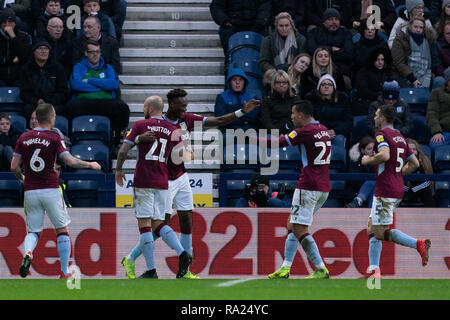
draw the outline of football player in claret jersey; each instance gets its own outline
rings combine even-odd
[[[56,156],[60,157],[66,165],[75,168],[86,168],[96,170],[101,170],[101,166],[96,162],[88,162],[77,159],[70,154],[59,134],[52,131],[56,117],[55,110],[51,104],[40,104],[35,111],[38,123],[38,127],[22,134],[16,144],[11,164],[11,170],[20,181],[24,183],[24,210],[26,217],[27,234],[25,238],[25,254],[18,271],[23,278],[28,275],[32,260],[32,253],[36,246],[44,225],[44,214],[46,213],[56,230],[57,238],[57,249],[60,257],[61,269],[60,278],[69,278],[68,266],[71,248],[68,227],[70,220],[63,197],[59,189],[58,178],[55,168]],[[20,170],[23,163],[24,177]]]
[[[331,140],[327,128],[314,119],[312,102],[304,100],[297,100],[292,107],[291,119],[296,129],[286,135],[281,135],[278,140],[279,147],[298,146],[302,159],[302,168],[298,184],[293,195],[290,218],[288,222],[288,234],[285,245],[285,259],[281,268],[268,276],[270,279],[281,278],[289,278],[290,270],[299,242],[301,244],[309,260],[314,263],[316,269],[313,274],[308,277],[310,279],[329,278],[329,273],[321,257],[317,246],[313,238],[309,233],[309,227],[312,223],[314,214],[320,209],[327,199],[330,190],[329,169],[331,150]],[[269,147],[272,139],[267,140]]]
[[[362,165],[375,165],[376,184],[373,202],[368,224],[369,250],[369,264],[368,275],[380,276],[379,264],[382,247],[382,240],[393,242],[398,244],[416,249],[421,256],[423,266],[427,266],[431,242],[429,239],[417,240],[407,235],[396,229],[388,229],[393,222],[393,217],[394,211],[400,203],[404,194],[404,182],[402,176],[415,172],[419,165],[418,160],[410,149],[405,139],[398,130],[393,128],[396,113],[394,107],[390,105],[383,105],[377,109],[375,116],[375,125],[377,130],[375,134],[376,140],[374,148],[378,152],[373,156],[363,156],[361,161]]]
[[[172,206],[176,208],[179,219],[180,229],[180,241],[184,249],[191,255],[193,254],[192,241],[191,225],[193,205],[193,195],[184,163],[179,164],[175,164],[169,160],[169,191],[165,209],[166,217],[166,223],[169,223],[171,215],[173,211]],[[188,135],[194,128],[195,122],[201,123],[203,127],[224,126],[230,123],[259,106],[259,100],[253,99],[244,103],[243,108],[231,113],[218,117],[206,117],[186,112],[188,104],[187,93],[184,89],[173,89],[167,93],[168,103],[168,111],[164,114],[163,118],[180,129]],[[153,136],[148,132],[139,136],[139,141],[148,143],[152,143]],[[135,249],[131,253],[131,259],[135,260],[141,253],[137,245]],[[184,278],[191,279],[198,279],[200,278],[188,270]]]
[[[180,278],[185,275],[192,260],[191,255],[184,250],[172,228],[164,223],[165,215],[164,211],[169,186],[167,162],[173,152],[183,153],[183,146],[181,142],[180,131],[173,125],[162,119],[163,101],[159,96],[151,96],[144,102],[144,112],[146,119],[135,122],[132,128],[127,135],[118,153],[116,172],[116,181],[119,186],[123,186],[125,175],[121,169],[129,150],[133,147],[138,136],[144,132],[151,131],[154,135],[154,141],[150,144],[142,142],[138,144],[138,158],[133,181],[135,212],[140,233],[139,249],[143,254],[146,260],[147,270],[140,278],[157,278],[153,255],[154,247],[153,229],[155,235],[160,236],[167,245],[176,251],[179,258],[179,269],[176,277]],[[122,260],[127,276],[131,279],[135,278],[134,262],[129,255]]]

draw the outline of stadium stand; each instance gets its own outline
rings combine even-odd
[[[87,140],[97,140],[102,141],[105,145],[109,145],[110,139],[110,130],[111,132],[110,122],[109,118],[104,116],[86,115],[88,116],[81,116],[75,117],[72,121],[72,126],[71,139],[74,144],[80,141]]]
[[[23,111],[24,103],[20,97],[20,87],[0,87],[0,112],[8,112],[20,113]]]
[[[4,180],[0,179],[0,207],[18,207],[23,205],[23,187],[21,183],[14,177],[12,173],[7,173],[13,178],[10,180]]]
[[[10,114],[11,121],[11,125],[16,129],[14,130],[21,132],[25,132],[26,130],[27,125],[25,117],[22,116],[17,114]]]
[[[100,141],[98,140],[84,140],[79,142],[75,145],[73,145],[70,151],[73,156],[86,161],[96,161],[102,166],[102,170],[106,173],[110,172],[111,167],[109,153],[109,148]],[[83,172],[77,170],[74,172]]]

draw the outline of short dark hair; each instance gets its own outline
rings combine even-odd
[[[391,105],[383,105],[378,108],[380,111],[380,115],[385,117],[386,121],[391,124],[393,124],[396,118],[396,109]]]
[[[87,16],[83,22],[83,25],[85,21],[89,19],[94,20],[98,26],[99,25],[101,28],[101,22],[99,18],[97,17],[99,16],[88,16],[88,18]]]
[[[4,113],[0,113],[0,120],[6,118],[4,119],[9,119],[7,120],[11,121],[10,116],[8,114]]]
[[[86,40],[85,47],[85,51],[88,51],[88,46],[91,45],[97,46],[101,47],[100,43],[98,41],[92,40]]]
[[[50,120],[54,110],[52,105],[47,103],[41,103],[43,104],[39,104],[35,110],[36,112],[36,117],[39,124],[45,124],[50,123]]]
[[[83,0],[83,5],[84,5],[91,2],[96,2],[100,4],[100,1],[98,0]]]
[[[375,139],[371,136],[366,136],[362,138],[359,143],[359,150],[362,150],[366,148],[370,143],[374,143],[375,141]]]
[[[45,6],[47,6],[49,2],[57,2],[61,4],[61,0],[45,0]]]
[[[296,112],[302,112],[305,116],[312,117],[314,114],[314,108],[311,102],[307,100],[297,99],[295,99],[293,105],[295,108]]]
[[[170,90],[167,94],[168,102],[170,102],[177,98],[184,97],[188,96],[187,95],[187,93],[184,89],[178,88],[177,88]]]

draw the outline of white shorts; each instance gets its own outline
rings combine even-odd
[[[175,180],[169,180],[169,190],[168,197],[166,203],[165,214],[172,214],[174,208],[178,211],[186,211],[193,210],[193,195],[189,180],[188,174],[184,173],[183,175],[179,177]]]
[[[371,210],[370,217],[372,220],[372,225],[391,225],[393,222],[393,217],[394,211],[400,203],[402,199],[394,198],[389,198],[377,197],[373,196],[373,202]]]
[[[24,191],[24,209],[26,217],[26,223],[28,232],[40,232],[43,230],[44,220],[44,215],[46,212],[55,229],[67,227],[71,221],[67,211],[63,197],[59,188],[51,188],[47,189],[43,189]]]
[[[322,206],[328,198],[328,192],[295,189],[292,201],[291,213],[290,218],[290,223],[311,226],[313,220],[313,216]]]
[[[153,220],[159,220],[164,221],[165,216],[164,211],[168,190],[157,189],[149,188],[134,188],[134,198],[135,214],[136,218],[150,218]]]

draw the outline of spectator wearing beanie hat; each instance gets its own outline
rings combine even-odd
[[[21,66],[28,61],[31,50],[30,40],[28,34],[19,30],[16,25],[16,16],[13,10],[7,7],[0,11],[0,86],[18,86],[19,75]]]
[[[371,104],[369,108],[369,112],[367,118],[367,127],[369,135],[374,135],[376,130],[375,129],[375,123],[374,119],[376,111],[380,106],[388,104],[393,105],[396,111],[396,118],[394,124],[394,128],[400,131],[404,137],[409,137],[412,131],[413,127],[412,114],[411,114],[409,105],[401,98],[399,96],[400,91],[400,87],[397,81],[393,80],[393,81],[383,83],[382,93],[379,97],[377,101]]]
[[[388,43],[389,47],[392,48],[394,40],[397,36],[400,30],[407,33],[407,24],[414,16],[419,16],[425,19],[426,27],[428,29],[435,33],[432,22],[428,19],[428,15],[425,15],[424,11],[425,7],[423,0],[406,0],[405,7],[406,5],[406,9],[399,12],[399,16],[396,21],[393,27],[389,36]]]
[[[450,144],[450,67],[448,67],[444,73],[445,81],[445,85],[432,91],[430,95],[426,116],[428,126],[429,126],[432,137],[430,141],[430,146],[433,150],[442,145],[446,145]]]
[[[430,10],[430,19],[433,25],[436,25],[439,21],[442,11],[444,11],[446,6],[450,4],[450,0],[431,0],[430,3],[429,7],[427,6]]]
[[[440,39],[443,35],[445,25],[450,22],[450,0],[444,0],[442,3],[442,8],[440,16],[438,18],[437,22],[433,24],[435,26],[435,30],[438,36]]]
[[[352,1],[348,0],[330,0],[326,1],[304,1],[305,5],[307,32],[311,31],[313,28],[322,26],[324,14],[328,9],[333,9],[339,12],[341,24],[342,25],[348,28],[351,28],[352,20]],[[291,0],[294,1],[299,1],[297,0]]]
[[[344,78],[348,92],[351,90],[351,66],[353,58],[353,44],[351,32],[340,24],[341,16],[337,9],[329,8],[323,13],[321,26],[311,30],[308,35],[307,46],[307,50],[310,55],[313,55],[316,49],[320,47],[326,47],[331,53],[332,59],[344,76]]]

